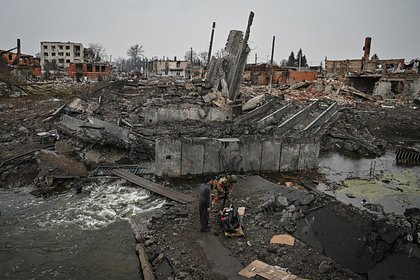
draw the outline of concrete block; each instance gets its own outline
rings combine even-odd
[[[129,131],[114,124],[97,119],[98,118],[88,117],[89,123],[90,123],[96,126],[103,127],[106,133],[110,134],[121,140],[125,142],[129,142]]]
[[[266,141],[262,143],[261,169],[261,171],[268,171],[275,172],[280,170],[280,163],[281,151],[282,143],[274,140],[269,140],[271,141]]]
[[[315,142],[313,143],[303,143],[300,145],[300,149],[298,165],[298,170],[309,169],[316,167],[318,164],[318,159],[320,147],[320,143],[319,142]]]
[[[220,142],[220,149],[218,155],[219,163],[219,167],[221,172],[229,172],[238,171],[241,160],[240,147],[240,140],[237,138],[222,138],[216,140]]]
[[[181,153],[182,145],[180,140],[157,139],[155,147],[155,163],[156,175],[163,176],[178,177],[182,175],[181,170]]]
[[[199,174],[203,174],[204,162],[205,158],[204,155],[204,151],[205,151],[203,143],[198,143],[193,140],[191,141],[183,141],[182,144],[181,166],[181,171],[182,175],[186,175],[190,174],[192,175]]]
[[[251,142],[247,143],[241,143],[240,150],[242,160],[241,163],[240,168],[241,168],[246,171],[260,172],[261,170],[262,144],[261,142]]]
[[[297,171],[298,169],[299,158],[300,152],[300,144],[298,143],[283,143],[282,146],[280,164],[280,171]]]
[[[223,157],[221,157],[222,144],[223,143],[215,139],[211,139],[209,137],[204,146],[204,154],[203,173],[206,174],[215,174],[219,173],[223,170],[223,166],[222,161]]]

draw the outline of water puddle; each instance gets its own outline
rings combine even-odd
[[[397,214],[403,214],[406,208],[420,207],[420,166],[402,166],[396,165],[394,151],[390,151],[384,156],[372,159],[355,157],[347,154],[343,154],[336,152],[320,155],[320,172],[324,174],[329,183],[318,185],[319,189],[345,203],[352,204],[358,207],[365,208],[366,204],[380,204],[385,212],[393,212]]]

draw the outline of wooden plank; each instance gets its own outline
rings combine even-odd
[[[113,174],[118,176],[144,188],[148,190],[170,199],[178,202],[184,204],[192,202],[196,200],[194,197],[166,188],[155,183],[135,175],[124,170],[116,169],[111,171]]]
[[[269,267],[269,265],[263,262],[258,260],[255,260],[252,262],[246,267],[239,272],[239,276],[240,275],[247,278],[251,278],[257,275],[257,273],[258,273],[265,270]]]
[[[308,280],[289,273],[281,268],[269,265],[259,260],[255,260],[248,265],[248,266],[241,270],[238,274],[246,278],[251,278],[257,275],[265,279],[272,280],[292,279],[299,280]]]
[[[115,172],[111,172],[129,181],[145,188],[151,191],[161,195],[172,199],[173,200],[183,203],[189,202],[185,199],[183,194],[177,192],[170,189],[165,188],[154,183],[144,179],[131,173],[121,170],[116,170],[116,172]],[[120,174],[116,174],[117,171]]]
[[[138,254],[139,260],[142,270],[143,278],[146,280],[154,280],[156,279],[153,272],[152,266],[149,261],[148,257],[143,245],[144,241],[141,235],[140,229],[134,220],[129,219],[134,236],[137,242],[136,249],[136,250]]]
[[[288,234],[282,234],[280,235],[276,235],[272,236],[271,240],[270,241],[271,244],[283,244],[291,246],[294,246],[295,241],[295,237],[292,236]]]
[[[182,203],[186,203],[194,201],[195,199],[191,197],[187,198],[188,196],[179,192],[163,187],[157,184],[140,177],[126,171],[117,169],[118,172],[124,176],[124,178],[151,191],[159,194],[166,197],[171,198],[171,199]]]
[[[41,122],[46,122],[52,119],[60,113],[67,105],[67,103],[61,106],[57,109],[48,117]]]

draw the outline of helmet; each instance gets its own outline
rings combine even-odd
[[[233,183],[236,183],[237,181],[238,180],[236,175],[231,175],[230,178]]]

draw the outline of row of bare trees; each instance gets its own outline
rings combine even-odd
[[[146,67],[146,59],[144,55],[144,50],[143,46],[138,44],[134,44],[128,48],[127,53],[128,58],[117,58],[114,62],[118,70],[122,72],[138,71],[139,70]],[[86,48],[84,55],[86,62],[92,62],[103,61],[106,57],[106,53],[105,48],[101,45],[97,43],[90,43],[88,48]],[[208,52],[206,51],[197,52],[190,50],[185,53],[184,59],[190,63],[192,58],[192,65],[195,66],[201,65],[206,63],[208,58]],[[224,49],[220,49],[214,53],[214,56],[219,58],[227,55]]]

